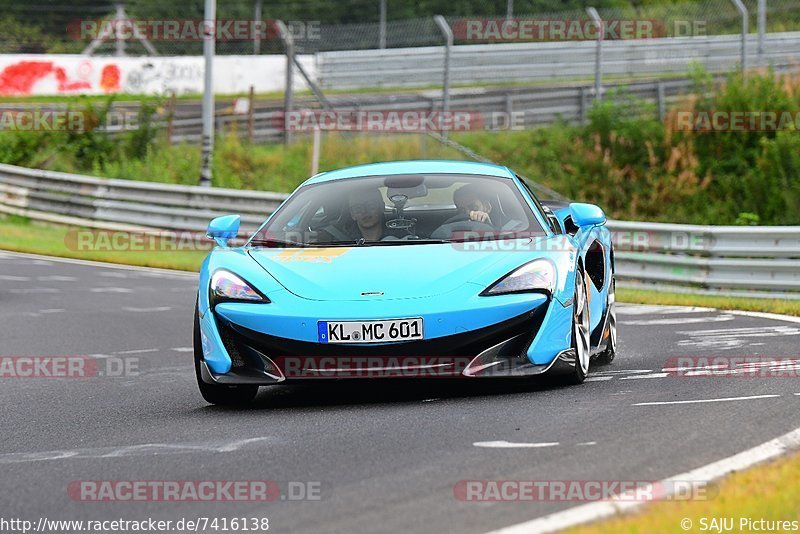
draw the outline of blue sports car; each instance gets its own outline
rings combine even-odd
[[[195,368],[200,392],[210,404],[234,404],[253,400],[259,386],[314,379],[417,377],[522,377],[559,372],[571,383],[584,382],[592,359],[608,364],[614,357],[616,348],[613,247],[603,211],[592,204],[540,202],[523,180],[507,167],[456,161],[409,161],[365,165],[317,174],[294,191],[242,247],[228,246],[239,230],[239,217],[233,214],[212,220],[207,235],[217,241],[201,268],[194,329]]]

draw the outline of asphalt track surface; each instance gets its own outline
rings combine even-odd
[[[128,375],[85,378],[1,378],[0,508],[5,519],[148,519],[268,517],[271,532],[485,532],[582,504],[574,502],[464,502],[454,497],[453,486],[462,480],[659,480],[719,460],[800,427],[800,380],[793,378],[723,376],[713,377],[663,376],[672,356],[798,357],[800,323],[735,315],[714,310],[641,306],[619,306],[619,357],[609,366],[593,368],[590,380],[581,386],[563,386],[546,379],[510,382],[411,380],[263,387],[254,404],[244,409],[209,407],[198,394],[192,367],[191,331],[196,279],[190,275],[71,263],[0,252],[0,356],[87,356],[136,366]],[[319,483],[320,500],[257,502],[83,502],[69,497],[68,484],[82,480],[255,480],[276,480],[286,496],[290,482]],[[760,398],[678,404],[639,404],[756,396]],[[547,446],[481,447],[487,441]]]

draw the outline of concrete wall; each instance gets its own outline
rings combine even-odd
[[[60,95],[81,94],[165,94],[173,91],[179,94],[202,93],[204,62],[202,57],[194,56],[164,57],[90,57],[79,55],[0,55],[0,96]],[[219,94],[246,93],[253,84],[257,92],[280,91],[284,86],[286,59],[281,55],[241,56],[219,56],[214,59],[214,92]],[[311,77],[315,72],[313,56],[298,56]],[[297,89],[306,85],[295,70]]]

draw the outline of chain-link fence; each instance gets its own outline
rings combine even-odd
[[[710,0],[649,3],[632,2],[628,4],[604,0],[579,2],[546,0],[466,0],[455,2],[440,0],[417,2],[394,0],[304,0],[285,2],[266,0],[227,0],[218,2],[217,17],[221,24],[246,23],[241,32],[218,32],[216,50],[219,55],[282,53],[282,44],[269,20],[285,20],[293,33],[297,53],[431,46],[442,45],[443,37],[433,20],[433,15],[442,14],[454,29],[456,44],[498,42],[497,35],[473,35],[459,30],[470,24],[486,29],[507,21],[517,24],[578,23],[578,34],[565,33],[563,37],[546,32],[509,39],[501,36],[503,41],[579,40],[589,21],[585,6],[595,6],[604,21],[649,21],[654,24],[652,37],[735,34],[741,31],[741,15],[731,0]],[[92,55],[145,55],[154,51],[163,56],[202,54],[202,37],[203,1],[199,0],[177,3],[157,3],[150,0],[126,0],[119,4],[112,0],[75,0],[71,2],[23,3],[13,0],[0,0],[0,53],[82,53],[110,22],[118,21],[121,7],[127,19],[143,24],[152,47],[150,51],[135,34],[119,40],[107,33],[91,50]],[[766,32],[800,30],[800,0],[766,0]],[[749,32],[758,31],[758,0],[743,0],[749,12]],[[167,34],[162,30],[167,22],[181,25],[179,33]],[[260,32],[246,24],[265,20]]]

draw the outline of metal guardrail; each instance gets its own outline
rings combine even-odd
[[[749,290],[748,296],[800,297],[800,227],[767,227],[707,226],[617,221],[608,221],[614,235],[617,276],[620,281],[684,287],[692,291],[710,290],[728,293]],[[101,178],[25,168],[0,163],[0,213],[21,215],[40,220],[114,229],[160,229],[202,232],[211,218],[228,213],[241,213],[244,231],[252,231],[286,198],[286,194],[153,183]]]
[[[529,128],[548,125],[560,120],[573,123],[585,122],[594,101],[594,91],[590,83],[542,87],[479,88],[450,90],[450,110],[481,114],[487,119],[484,124],[488,126],[493,113],[497,113],[499,126],[503,126],[502,120],[513,116],[515,127]],[[443,104],[441,91],[420,91],[412,93],[334,95],[328,98],[332,108],[338,110],[417,111],[440,110]],[[662,115],[668,107],[692,90],[694,83],[690,78],[679,79],[608,83],[603,86],[607,98],[613,94],[628,95],[655,105]],[[154,125],[171,133],[171,142],[199,143],[202,123],[199,104],[191,102],[177,104],[170,128],[165,115],[157,116]],[[253,114],[253,139],[257,142],[280,142],[284,135],[282,128],[284,114],[282,100],[256,101]],[[225,133],[235,130],[240,136],[247,137],[249,128],[249,116],[231,113],[230,103],[220,102],[215,117],[217,133]],[[26,104],[6,104],[9,109],[64,110],[68,105],[61,103]],[[296,101],[296,110],[319,109],[319,103],[313,98],[300,97]],[[113,105],[111,109],[118,112],[138,113],[138,103],[127,102]],[[107,130],[113,134],[119,133],[124,126],[116,125]]]
[[[470,84],[524,81],[549,81],[592,78],[595,73],[595,41],[575,41],[566,46],[562,42],[468,45],[453,46],[451,53],[451,83],[456,84]],[[605,76],[636,77],[684,73],[692,62],[702,64],[710,72],[723,72],[735,68],[741,59],[741,37],[734,35],[716,35],[712,36],[604,41],[602,69]],[[365,87],[421,87],[441,84],[444,65],[444,46],[318,53],[316,57],[318,81],[322,88],[343,89]],[[774,66],[791,65],[800,57],[800,31],[765,34],[763,60]],[[747,39],[748,56],[755,59],[758,48],[758,35],[750,35]]]
[[[98,226],[127,228],[131,227],[194,231],[203,231],[211,218],[231,213],[241,214],[243,230],[253,230],[288,196],[280,193],[200,187],[102,178],[25,168],[0,163],[0,212],[51,221],[64,220],[90,227]]]

